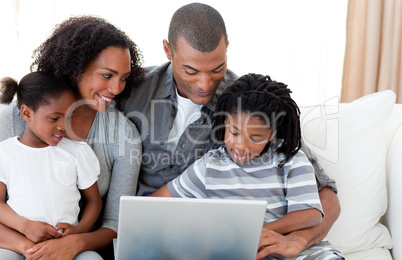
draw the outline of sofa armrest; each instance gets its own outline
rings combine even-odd
[[[392,253],[395,260],[402,260],[402,222],[399,220],[402,215],[402,205],[400,201],[402,197],[402,162],[401,158],[402,150],[402,124],[401,120],[402,116],[402,104],[401,107],[398,119],[399,124],[395,132],[391,135],[387,158],[387,181],[388,203],[388,208],[385,217],[385,222],[390,232],[393,239],[394,246],[392,250]]]

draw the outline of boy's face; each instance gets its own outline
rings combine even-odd
[[[271,128],[260,118],[256,116],[250,117],[250,113],[245,113],[233,114],[233,113],[226,117],[225,124],[225,145],[233,160],[237,163],[243,164],[254,158],[258,157],[264,149],[267,143],[272,140],[273,136]]]
[[[201,105],[207,104],[212,100],[219,85],[226,74],[227,66],[227,58],[226,53],[228,44],[223,36],[216,49],[210,52],[201,52],[191,47],[191,46],[183,37],[179,37],[176,44],[176,50],[172,50],[166,40],[164,43],[164,49],[166,54],[172,65],[174,79],[176,84],[179,95],[190,100],[196,104]]]
[[[65,121],[67,117],[71,116],[72,108],[70,108],[76,100],[74,94],[70,91],[66,91],[56,99],[51,99],[49,105],[40,105],[36,111],[34,111],[24,105],[21,108],[21,112],[22,116],[27,122],[25,133],[20,139],[21,142],[26,145],[37,148],[57,145],[62,139],[65,132]]]

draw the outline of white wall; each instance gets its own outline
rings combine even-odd
[[[293,91],[293,98],[300,104],[310,104],[336,98],[340,95],[345,39],[347,0],[234,0],[230,1],[220,0],[206,0],[198,2],[206,3],[216,8],[222,15],[226,23],[229,38],[228,61],[229,67],[239,75],[252,72],[270,75],[273,79],[286,83]],[[145,1],[127,0],[34,0],[2,0],[0,7],[0,77],[12,76],[18,79],[29,72],[32,51],[43,41],[51,31],[53,26],[72,15],[87,14],[94,14],[102,16],[126,32],[137,44],[144,54],[144,65],[156,65],[167,61],[162,48],[162,40],[166,38],[170,19],[175,10],[181,6],[192,1],[184,0],[169,1],[165,0],[149,0]],[[19,2],[19,17],[15,20],[13,2]]]

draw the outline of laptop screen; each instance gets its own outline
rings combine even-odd
[[[267,203],[266,201],[248,200],[206,199],[171,198],[149,197],[122,196],[120,204],[118,235],[115,250],[116,259],[120,260],[129,259],[187,259],[233,259],[255,259],[257,251]]]

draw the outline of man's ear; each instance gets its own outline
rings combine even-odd
[[[29,122],[31,119],[33,113],[32,109],[30,109],[27,105],[23,104],[22,103],[20,110],[20,114],[23,119],[27,122]]]
[[[163,41],[163,48],[167,58],[171,61],[172,55],[173,57],[172,51],[167,40],[165,38]]]

